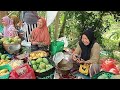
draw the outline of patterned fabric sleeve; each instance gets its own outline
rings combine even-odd
[[[9,29],[8,34],[10,37],[18,36],[17,31],[14,27],[11,26]]]

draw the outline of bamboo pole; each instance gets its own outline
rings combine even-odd
[[[56,16],[55,23],[55,28],[54,35],[54,39],[57,40],[58,39],[58,35],[59,23],[59,13],[60,15],[59,11]]]

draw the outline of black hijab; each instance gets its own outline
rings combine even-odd
[[[82,37],[81,35],[81,38],[79,44],[82,51],[81,56],[81,58],[85,60],[85,61],[90,59],[91,49],[93,46],[95,42],[94,31],[93,33],[93,28],[89,28],[83,32],[82,36],[84,34],[86,35],[90,42],[90,44],[86,46],[85,46],[81,40],[82,38]]]

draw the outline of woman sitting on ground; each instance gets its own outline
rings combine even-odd
[[[96,41],[95,36],[94,38],[94,33],[92,28],[87,29],[89,30],[84,31],[78,45],[77,46],[76,50],[75,50],[73,55],[74,67],[74,69],[75,67],[78,71],[81,64],[86,64],[90,65],[89,71],[89,75],[92,77],[95,73],[99,72],[99,63],[98,65],[99,60],[100,50],[100,46]]]
[[[31,45],[32,43],[31,50],[34,51],[40,49],[46,49],[44,50],[48,49],[48,47],[50,44],[50,37],[47,25],[46,26],[46,21],[42,16],[37,22],[37,28],[34,29],[31,34],[30,39]]]
[[[4,27],[3,30],[3,36],[6,37],[13,37],[18,36],[17,30],[15,28],[13,24],[13,20],[11,19],[7,16],[6,16],[2,18],[2,23]]]
[[[24,34],[25,34],[23,30],[22,29],[22,22],[19,18],[19,17],[15,15],[11,15],[11,17],[10,17],[13,21],[14,27],[17,29],[18,35],[21,39],[22,41],[26,39],[23,37],[25,37]]]

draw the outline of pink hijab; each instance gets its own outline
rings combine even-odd
[[[2,18],[2,22],[3,21],[8,24],[7,25],[6,27],[5,25],[3,29],[4,33],[4,37],[13,37],[17,35],[15,27],[14,27],[12,19],[11,19],[7,16],[6,16]]]

